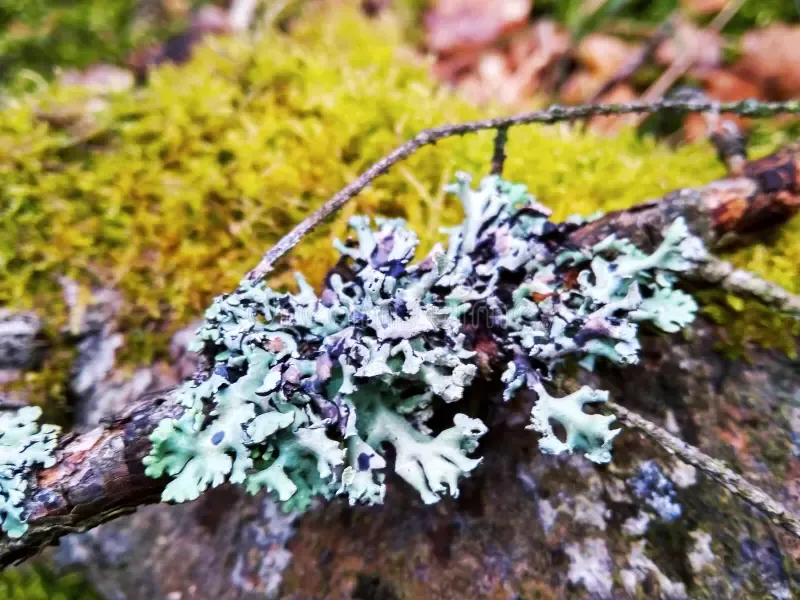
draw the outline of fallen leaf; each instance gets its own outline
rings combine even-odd
[[[598,33],[593,33],[584,38],[577,47],[575,54],[577,60],[596,76],[605,79],[614,75],[638,49],[635,45],[626,42],[617,37]]]
[[[723,9],[728,2],[728,0],[681,0],[681,5],[687,9],[688,11],[696,14],[705,15],[717,13]]]
[[[701,29],[691,23],[684,22],[679,24],[674,35],[660,45],[655,54],[656,61],[665,66],[672,64],[677,58],[689,54],[694,56],[693,69],[701,70],[720,67],[722,60],[722,38],[718,33],[705,29]]]
[[[775,24],[764,28],[746,32],[742,38],[740,48],[742,54],[741,58],[733,67],[735,73],[744,78],[755,82],[761,87],[768,98],[774,100],[788,100],[800,94],[800,26],[789,26],[782,24]]]
[[[763,99],[763,93],[758,84],[748,79],[744,78],[729,70],[720,69],[705,73],[699,76],[699,80],[703,83],[706,93],[712,98],[722,101],[736,101],[750,98]]]
[[[583,69],[577,71],[570,75],[566,82],[562,85],[559,91],[560,100],[568,104],[582,104],[596,92],[602,85],[605,78],[587,70]]]
[[[570,37],[567,31],[557,23],[549,19],[539,19],[528,28],[511,39],[508,52],[510,68],[515,71],[531,61],[532,56],[537,56],[539,61],[548,64],[564,55],[569,50]]]
[[[512,74],[505,82],[503,95],[514,104],[520,103],[542,89],[548,74],[569,49],[569,36],[566,31],[552,21],[540,20],[534,24],[522,35],[516,36],[510,43],[508,54],[508,68],[512,70]]]
[[[514,104],[518,99],[509,94],[507,83],[511,76],[508,66],[506,57],[501,51],[490,51],[481,55],[475,71],[460,82],[459,86],[461,93],[475,103],[481,105],[491,102],[496,102],[508,105]]]
[[[520,28],[526,23],[532,7],[531,0],[497,0],[489,3],[484,0],[438,0],[425,16],[424,20],[427,46],[432,52],[447,54],[489,46],[503,35]]]

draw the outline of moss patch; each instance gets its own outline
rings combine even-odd
[[[7,600],[101,600],[99,595],[94,592],[81,574],[74,572],[58,575],[48,569],[38,566],[27,566],[19,568],[7,569],[0,574],[0,598]]]
[[[0,114],[0,232],[0,305],[35,309],[54,329],[67,323],[58,277],[66,274],[86,288],[98,285],[118,287],[126,302],[121,322],[128,343],[126,361],[143,362],[164,356],[170,334],[201,314],[213,296],[232,288],[260,254],[292,226],[385,153],[423,128],[498,112],[473,107],[430,82],[426,66],[403,54],[400,26],[390,20],[370,21],[348,6],[305,17],[291,35],[270,32],[256,45],[243,39],[211,39],[187,66],[156,69],[146,88],[98,99],[84,91],[54,86],[9,102]],[[525,182],[560,219],[570,214],[624,208],[676,188],[701,184],[724,174],[711,148],[704,143],[674,150],[628,130],[613,140],[580,134],[565,127],[527,127],[511,131],[506,177]],[[492,132],[442,142],[411,157],[373,185],[284,260],[273,284],[287,284],[290,270],[299,269],[317,284],[334,259],[327,237],[346,235],[346,219],[355,212],[405,217],[423,238],[422,252],[438,237],[438,228],[460,220],[458,204],[439,190],[458,168],[482,175],[488,169]],[[798,262],[778,268],[777,256],[764,260],[743,252],[733,256],[737,263],[774,278],[793,272],[797,286]],[[770,242],[791,256],[800,220]]]
[[[718,290],[707,290],[696,293],[696,296],[702,305],[701,312],[711,318],[713,322],[720,326],[717,349],[733,360],[747,358],[747,348],[754,344],[767,349],[775,349],[792,358],[797,358],[797,347],[796,340],[800,333],[800,321],[791,315],[769,308],[756,299],[744,298]]]

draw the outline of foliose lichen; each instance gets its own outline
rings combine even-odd
[[[448,189],[460,198],[466,217],[462,225],[447,230],[448,244],[436,244],[421,262],[412,263],[419,240],[401,219],[375,219],[377,231],[366,216],[349,219],[357,239],[333,243],[342,255],[319,295],[297,274],[298,293],[278,293],[261,282],[243,281],[234,293],[217,298],[207,312],[194,347],[213,363],[210,377],[183,385],[176,394],[186,410],[181,418],[162,421],[152,435],[153,452],[144,460],[149,477],[172,476],[162,495],[165,501],[184,502],[225,481],[242,484],[251,492],[270,491],[289,509],[306,509],[316,496],[347,495],[351,503],[379,504],[384,499],[387,445],[394,449],[394,471],[417,490],[426,504],[458,493],[458,481],[476,469],[481,459],[470,457],[488,428],[479,420],[458,412],[451,428],[432,432],[431,416],[445,404],[459,402],[477,374],[476,340],[489,338],[497,345],[497,363],[508,365],[502,376],[506,401],[522,386],[538,394],[529,426],[543,435],[539,447],[549,453],[581,451],[593,462],[609,462],[613,417],[583,412],[585,403],[605,403],[608,393],[587,388],[559,400],[544,389],[557,364],[574,355],[590,368],[598,357],[626,365],[638,361],[637,324],[645,321],[670,332],[691,322],[698,305],[674,286],[680,272],[688,270],[706,252],[679,219],[665,232],[662,244],[650,255],[613,236],[588,249],[575,248],[567,241],[578,220],[555,225],[525,186],[489,176],[473,191],[470,177],[462,172]],[[562,424],[567,438],[559,440],[550,422]]]
[[[57,441],[58,427],[51,425],[38,425],[37,420],[41,414],[41,409],[37,407],[25,407],[13,412],[0,412],[0,520],[3,530],[12,538],[21,537],[27,530],[23,508],[23,502],[28,484],[28,478],[33,467],[38,465],[48,467],[54,464],[53,452]]]

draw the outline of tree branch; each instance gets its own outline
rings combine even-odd
[[[495,130],[536,123],[549,124],[598,116],[609,116],[625,114],[648,114],[665,110],[679,110],[689,112],[708,112],[733,113],[741,116],[760,117],[786,113],[800,114],[800,101],[764,103],[752,100],[730,103],[718,103],[700,99],[682,100],[667,99],[649,103],[605,104],[566,107],[555,105],[545,110],[512,116],[442,126],[424,130],[374,164],[355,180],[332,197],[315,212],[297,225],[266,253],[256,267],[248,273],[247,279],[259,280],[272,270],[275,262],[326,219],[333,214],[392,166],[424,147],[446,138],[486,130]]]
[[[767,305],[796,316],[800,318],[800,296],[791,293],[782,287],[774,283],[763,279],[747,271],[737,268],[729,262],[712,258],[690,276],[706,283],[713,284],[729,292],[754,296]]]
[[[600,88],[592,94],[586,102],[591,105],[599,101],[619,84],[624,83],[631,79],[635,73],[651,59],[663,42],[674,34],[677,17],[673,14],[653,32],[651,36],[644,42],[639,50],[632,55],[610,79],[606,80]]]
[[[28,558],[66,534],[87,530],[134,510],[137,506],[158,502],[166,481],[145,477],[142,460],[150,451],[149,435],[162,419],[179,416],[183,410],[166,391],[140,398],[123,413],[87,433],[66,435],[60,441],[54,466],[39,472],[31,488],[27,505],[29,530],[24,537],[16,539],[0,536],[0,568]],[[572,232],[568,241],[577,246],[594,243],[611,233],[631,238],[645,250],[659,242],[660,232],[677,217],[683,216],[692,229],[712,246],[731,235],[756,231],[782,223],[800,208],[800,146],[792,145],[770,157],[745,164],[743,176],[719,180],[701,188],[680,190],[628,210],[611,213]],[[395,162],[432,139],[421,134],[415,147],[406,145],[395,151],[336,196],[312,218],[303,222],[267,254],[251,276],[260,277],[272,263],[318,223]],[[472,131],[476,124],[449,127],[437,131]],[[564,108],[547,114],[560,115]]]
[[[608,406],[624,425],[639,430],[666,450],[676,455],[685,462],[697,468],[714,479],[729,491],[765,513],[771,522],[780,526],[800,538],[800,519],[787,510],[784,506],[734,472],[723,462],[709,456],[637,414],[614,402],[608,402]]]

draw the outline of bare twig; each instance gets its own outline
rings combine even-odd
[[[742,176],[747,157],[745,137],[737,124],[729,120],[720,120],[715,113],[708,113],[707,128],[710,132],[709,139],[717,150],[719,159],[727,166],[729,175],[734,176]]]
[[[502,127],[497,130],[494,144],[494,148],[491,163],[491,174],[498,175],[502,175],[504,165],[506,157],[505,149],[508,138],[508,128]]]
[[[698,279],[716,285],[729,292],[754,296],[767,305],[800,317],[800,297],[791,293],[779,285],[765,280],[750,272],[737,268],[729,262],[714,258],[702,265],[692,276]]]
[[[661,76],[642,96],[643,101],[650,102],[664,96],[672,87],[694,64],[698,57],[698,52],[702,49],[692,48],[678,56]],[[719,33],[735,15],[744,3],[745,0],[731,0],[708,26],[708,31]]]
[[[625,62],[619,70],[609,79],[586,101],[590,104],[594,104],[618,85],[627,81],[645,64],[650,60],[660,45],[673,34],[675,27],[675,17],[672,16],[659,26],[643,44],[641,48]]]
[[[608,406],[624,425],[638,429],[669,452],[675,454],[683,461],[699,469],[714,479],[729,491],[763,512],[773,523],[800,537],[800,519],[778,502],[774,500],[767,494],[735,473],[722,461],[713,458],[637,414],[614,402],[609,402]]]
[[[690,112],[703,112],[717,110],[721,113],[734,113],[741,116],[763,117],[784,113],[800,114],[800,101],[776,102],[771,103],[748,100],[731,103],[719,103],[703,100],[681,100],[666,99],[653,102],[637,102],[625,104],[605,104],[565,107],[556,105],[545,110],[511,116],[436,127],[421,132],[374,164],[355,180],[337,193],[311,215],[302,221],[267,252],[255,268],[248,273],[247,279],[259,280],[272,270],[275,262],[298,243],[300,239],[313,230],[392,166],[424,147],[446,138],[486,130],[493,130],[536,123],[549,124],[598,116],[611,116],[625,114],[648,114],[663,110],[678,110]]]

